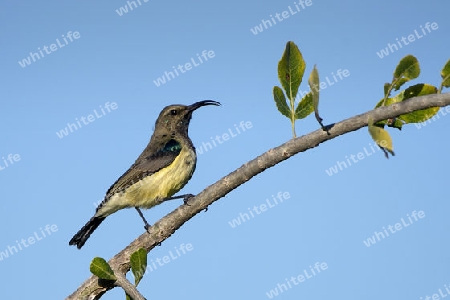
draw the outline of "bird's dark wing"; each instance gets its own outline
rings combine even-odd
[[[106,202],[110,197],[119,192],[122,192],[130,186],[138,182],[142,179],[170,165],[175,159],[181,151],[181,147],[180,143],[172,139],[171,139],[158,150],[152,154],[150,153],[146,157],[144,149],[144,156],[141,155],[131,167],[111,186],[107,192],[103,202]],[[97,209],[98,209],[102,206],[100,205]]]

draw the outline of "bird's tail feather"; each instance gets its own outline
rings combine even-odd
[[[93,232],[102,222],[105,218],[106,217],[96,217],[94,216],[77,232],[69,242],[69,245],[76,245],[78,249],[81,249],[82,247]]]

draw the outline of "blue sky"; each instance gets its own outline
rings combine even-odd
[[[89,262],[97,255],[108,260],[143,232],[143,224],[134,210],[124,210],[108,217],[80,251],[67,243],[89,218],[111,184],[130,166],[148,143],[157,115],[166,104],[189,104],[206,98],[222,102],[222,107],[209,106],[195,111],[189,134],[198,149],[214,137],[231,131],[235,136],[198,155],[197,170],[182,193],[197,193],[251,159],[291,138],[290,122],[276,110],[271,88],[279,84],[276,67],[288,40],[297,43],[307,64],[306,75],[316,63],[322,80],[346,69],[350,75],[321,90],[320,111],[326,125],[372,109],[382,97],[384,83],[390,81],[397,62],[408,53],[419,58],[422,76],[410,83],[440,84],[440,70],[448,59],[449,2],[433,0],[412,5],[411,1],[313,1],[302,4],[297,1],[185,1],[169,2],[136,0],[132,11],[126,1],[11,1],[0,4],[1,59],[0,178],[1,185],[0,224],[2,231],[0,242],[0,278],[3,298],[26,299],[61,299],[72,293],[89,275]],[[450,285],[448,227],[448,168],[450,112],[444,110],[425,126],[406,125],[401,132],[390,130],[396,155],[388,160],[374,146],[366,129],[341,136],[265,171],[211,206],[207,212],[197,215],[149,255],[149,261],[169,261],[146,274],[138,289],[149,298],[244,299],[422,299],[445,291]],[[182,201],[173,201],[144,212],[151,224],[176,208]],[[306,134],[319,128],[313,115],[296,123],[297,135]],[[392,50],[385,48],[410,35],[416,35],[415,41]],[[345,168],[341,162],[362,151],[363,158]],[[170,77],[174,66],[192,63],[191,69]],[[114,289],[104,299],[124,299],[123,291]],[[242,122],[250,126],[238,133],[235,128]],[[426,23],[437,25],[424,34]],[[309,90],[304,80],[299,90]],[[211,54],[200,62],[201,53]],[[171,80],[161,81],[166,72]],[[31,241],[18,248],[21,240]],[[69,122],[81,126],[67,128]],[[272,16],[276,22],[269,26]]]

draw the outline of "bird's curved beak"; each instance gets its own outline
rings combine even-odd
[[[205,101],[200,101],[188,106],[188,111],[192,112],[197,109],[203,106],[212,105],[220,106],[221,104],[219,102],[211,100],[203,100]]]

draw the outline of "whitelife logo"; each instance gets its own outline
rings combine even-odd
[[[21,67],[24,68],[34,62],[44,57],[44,51],[46,54],[50,54],[64,47],[70,43],[66,40],[68,39],[71,42],[80,38],[80,34],[77,30],[72,33],[72,31],[69,31],[66,36],[62,35],[64,43],[60,42],[59,38],[56,39],[56,44],[54,43],[49,46],[45,45],[44,46],[42,50],[39,46],[38,48],[38,52],[40,53],[36,53],[30,52],[29,56],[21,61],[18,62]]]
[[[294,8],[293,10],[291,6],[287,6],[289,11],[284,11],[280,14],[281,13],[276,13],[274,19],[273,15],[270,15],[270,20],[266,20],[262,19],[260,24],[249,30],[255,35],[264,31],[264,29],[267,29],[277,24],[275,18],[280,22],[300,12],[308,7],[312,5],[312,0],[308,0],[304,1],[303,0],[299,0],[298,3],[294,1],[295,10]]]
[[[196,67],[202,64],[203,63],[202,56],[206,63],[207,60],[208,62],[208,57],[214,59],[215,55],[214,51],[210,50],[209,51],[203,50],[201,56],[197,53],[197,58],[199,62],[197,64],[195,59],[191,57],[191,59],[192,65],[189,61],[183,65],[179,64],[177,67],[173,66],[173,70],[175,73],[177,77],[181,75],[178,73],[178,69],[181,73],[185,73],[193,68],[192,67],[192,66]],[[153,80],[154,84],[158,87],[166,83],[166,77],[169,82],[171,79],[175,79],[175,76],[173,72],[169,71],[169,72],[165,71],[162,77],[160,77],[155,80]]]
[[[413,220],[417,221],[425,217],[425,215],[424,211],[418,211],[420,212],[413,211],[410,216],[408,213],[407,215],[409,222],[410,223],[406,222],[405,221],[402,217],[401,219],[401,223],[396,223],[394,226],[390,225],[386,227],[390,230],[388,231],[383,225],[383,231],[379,232],[375,231],[373,236],[362,242],[368,247],[375,244],[377,241],[381,241],[381,238],[384,239],[389,236],[389,232],[392,234],[397,232],[409,226],[414,222],[411,218],[411,216],[415,219]]]
[[[277,197],[276,199],[274,195],[272,195],[273,202],[272,202],[268,199],[266,199],[266,203],[263,203],[258,206],[255,205],[252,209],[248,207],[248,210],[249,214],[245,213],[239,213],[239,216],[231,221],[227,223],[233,228],[234,228],[252,219],[257,215],[259,215],[264,212],[267,211],[268,208],[272,208],[284,202],[283,201],[283,200],[287,200],[291,197],[289,192],[284,192],[284,193],[280,191],[280,192],[277,193]]]
[[[216,135],[215,138],[211,137],[210,137],[212,144],[209,142],[202,142],[202,146],[196,147],[198,154],[202,154],[207,152],[208,150],[212,150],[214,144],[214,148],[218,146],[219,143],[220,144],[222,144],[227,141],[231,138],[235,137],[241,134],[241,129],[243,133],[244,131],[245,133],[246,129],[251,129],[254,125],[249,121],[246,122],[242,121],[239,124],[240,130],[236,124],[234,124],[236,135],[230,127],[228,130],[228,134],[227,132],[222,134],[223,135]],[[218,145],[216,142],[217,141]]]
[[[169,255],[166,255],[161,258],[157,257],[155,260],[151,259],[147,266],[146,271],[144,274],[148,271],[152,272],[157,269],[158,269],[158,266],[161,267],[170,262],[179,258],[183,255],[184,255],[193,250],[193,246],[190,242],[186,244],[182,243],[179,247],[174,247],[175,251],[175,253],[173,253],[171,249],[168,254]]]
[[[5,169],[11,165],[12,165],[16,162],[20,161],[21,159],[20,155],[18,154],[10,154],[12,153],[8,154],[7,158],[2,157],[3,163],[0,162],[0,171],[4,170]],[[8,162],[9,160],[9,164]]]
[[[123,5],[125,6],[118,8],[120,9],[116,9],[116,13],[120,16],[122,16],[130,11],[130,12],[136,8],[138,8],[138,5],[136,4],[138,3],[140,8],[142,5],[141,0],[137,0],[136,1],[127,1],[127,5]],[[142,0],[145,4],[147,2],[150,0]],[[129,8],[130,10],[127,9]],[[136,2],[137,1],[137,3]]]
[[[106,102],[103,107],[102,105],[99,106],[101,110],[101,114],[98,113],[96,109],[93,110],[94,114],[90,114],[86,117],[83,116],[79,118],[81,119],[75,118],[77,124],[73,123],[67,123],[67,127],[66,127],[58,132],[56,132],[56,135],[61,139],[66,136],[70,133],[76,131],[82,127],[81,121],[84,125],[88,125],[88,124],[93,122],[97,119],[101,118],[101,117],[106,115],[105,109],[109,114],[113,110],[117,110],[118,106],[116,102]]]
[[[303,270],[303,274],[298,275],[297,277],[291,276],[291,278],[289,279],[285,278],[286,283],[281,283],[283,284],[278,283],[276,287],[268,292],[266,292],[266,296],[267,295],[269,299],[271,299],[286,291],[293,288],[292,284],[291,283],[296,286],[301,283],[305,281],[305,279],[309,279],[315,276],[316,276],[323,271],[328,269],[328,265],[324,262],[322,263],[316,262],[313,268],[311,265],[309,266],[310,270],[308,273],[307,269]]]
[[[445,290],[443,293],[443,288],[441,289],[440,287],[438,290],[439,294],[435,293],[431,296],[427,295],[424,297],[420,297],[420,300],[439,300],[442,298],[444,298],[450,295],[450,290],[449,286],[446,285],[448,284],[444,284]],[[446,290],[447,294],[445,292]]]
[[[335,165],[324,171],[328,174],[328,176],[332,176],[340,171],[344,171],[343,170],[348,168],[348,167],[352,166],[352,162],[355,164],[361,161],[365,158],[372,155],[372,154],[376,153],[376,148],[380,152],[382,151],[381,148],[376,145],[372,145],[372,143],[369,143],[369,144],[371,151],[368,151],[366,147],[363,148],[364,152],[359,152],[355,155],[356,154],[352,154],[350,155],[351,161],[348,156],[345,156],[345,160],[341,161],[337,161]],[[381,146],[383,146],[387,144],[384,140],[380,142]]]
[[[447,107],[441,107],[443,108],[439,109],[438,113],[433,116],[426,121],[421,123],[416,123],[414,124],[418,130],[424,127],[428,124],[432,123],[432,122],[437,120],[440,119],[439,113],[440,114],[443,116],[447,116],[445,115],[450,114],[450,106],[445,106]]]
[[[436,30],[439,28],[437,23],[435,22],[432,23],[428,22],[425,25],[425,29],[420,25],[421,30],[423,35],[419,35],[421,34],[416,30],[414,30],[414,34],[409,34],[406,39],[403,35],[401,39],[396,38],[397,44],[396,43],[390,44],[392,43],[388,43],[386,48],[382,49],[378,52],[375,53],[380,57],[378,58],[383,58],[396,51],[403,47],[402,42],[404,46],[406,46],[415,41],[427,35],[427,32],[429,33],[433,32],[431,30]],[[426,28],[427,30],[426,32],[425,30]]]
[[[313,84],[313,89],[318,92],[324,90],[328,87],[333,85],[341,81],[347,77],[351,75],[348,69],[338,69],[335,75],[333,71],[331,74],[334,80],[332,80],[327,76],[325,77],[326,83],[325,81],[321,81],[319,85]],[[296,98],[296,100],[300,101],[304,96],[310,92],[310,90],[306,91],[301,91],[303,90],[299,89],[299,92]]]
[[[20,243],[17,239],[16,242],[17,247],[8,245],[5,251],[1,251],[0,254],[0,261],[1,261],[7,258],[11,255],[11,256],[28,247],[33,244],[58,231],[58,229],[57,225],[53,224],[54,225],[49,225],[47,224],[44,229],[40,228],[40,235],[39,233],[35,231],[34,234],[26,239],[21,238]],[[21,247],[23,246],[24,248]]]

